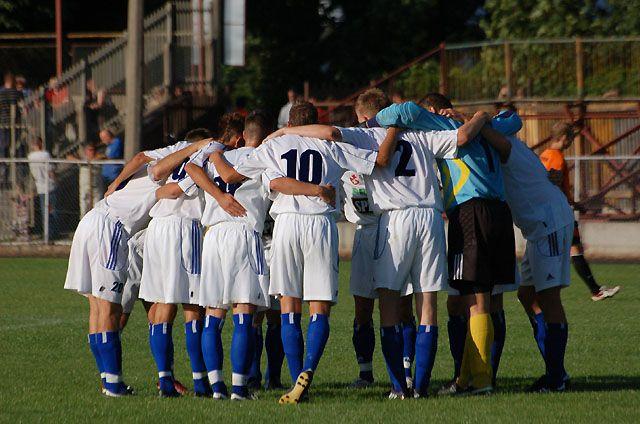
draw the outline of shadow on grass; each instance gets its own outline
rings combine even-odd
[[[606,376],[583,376],[572,378],[568,392],[598,392],[617,391],[640,390],[640,376],[604,375]],[[386,380],[377,381],[367,389],[350,389],[350,383],[327,383],[313,384],[312,389],[313,394],[324,399],[336,397],[344,397],[344,390],[349,391],[349,397],[353,399],[366,399],[370,400],[377,396],[384,401],[384,393],[388,391],[390,387]],[[534,382],[536,378],[520,377],[506,377],[498,379],[496,394],[523,393]],[[444,384],[448,382],[444,380],[433,380],[431,384],[431,392],[435,393]]]

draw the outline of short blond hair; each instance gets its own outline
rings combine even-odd
[[[373,88],[367,90],[358,96],[354,108],[356,112],[370,115],[374,115],[381,110],[389,105],[390,102],[386,94],[381,90],[377,88]]]

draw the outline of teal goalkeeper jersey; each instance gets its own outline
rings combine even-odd
[[[500,165],[498,153],[481,137],[477,138],[458,149],[458,157],[454,159],[438,159],[437,163],[440,171],[443,187],[444,205],[446,212],[450,211],[459,205],[473,198],[504,200],[504,190],[502,172]],[[459,128],[463,123],[437,114],[432,113],[412,102],[406,102],[401,104],[394,104],[384,109],[377,114],[375,119],[378,125],[385,126],[395,126],[427,131],[449,130]],[[514,113],[510,111],[503,111],[493,118],[492,125],[496,130],[506,135],[512,135],[519,131],[522,126],[520,118]]]

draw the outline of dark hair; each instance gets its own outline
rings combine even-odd
[[[373,88],[367,90],[357,97],[354,108],[357,111],[364,112],[373,115],[388,106],[390,102],[386,94],[381,90],[377,88]]]
[[[213,137],[211,133],[208,129],[204,128],[196,128],[196,129],[189,130],[185,136],[185,140],[189,142],[196,142],[205,139]]]
[[[335,125],[341,127],[353,127],[358,125],[357,118],[354,112],[354,108],[350,106],[337,106],[331,113],[331,122]]]
[[[233,137],[237,136],[241,136],[244,129],[244,117],[240,113],[236,112],[224,114],[220,120],[220,127],[221,131],[220,142],[226,143],[230,141]]]
[[[289,126],[298,126],[314,124],[318,123],[318,113],[316,107],[312,103],[304,101],[300,101],[295,103],[292,107],[289,114]]]
[[[447,97],[440,93],[434,92],[428,93],[425,97],[425,101],[426,105],[434,108],[436,112],[439,112],[440,110],[453,108],[451,101]]]
[[[249,115],[245,118],[244,127],[244,132],[246,136],[245,138],[251,139],[251,141],[256,140],[262,141],[270,133],[271,127],[269,120],[267,116],[263,111],[259,110],[255,110],[248,114]]]

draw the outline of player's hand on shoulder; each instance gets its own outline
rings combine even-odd
[[[470,118],[467,115],[460,111],[452,108],[448,108],[446,109],[442,109],[438,112],[439,114],[452,119],[463,122],[467,122]]]
[[[318,188],[319,192],[318,193],[318,197],[323,201],[335,208],[336,200],[336,191],[334,187],[330,184],[328,185],[319,185]]]
[[[206,138],[196,142],[197,148],[200,149],[204,148],[205,147],[215,139],[211,138]]]
[[[246,215],[246,210],[230,193],[225,193],[222,197],[218,202],[221,208],[232,216],[237,217],[242,217]]]

